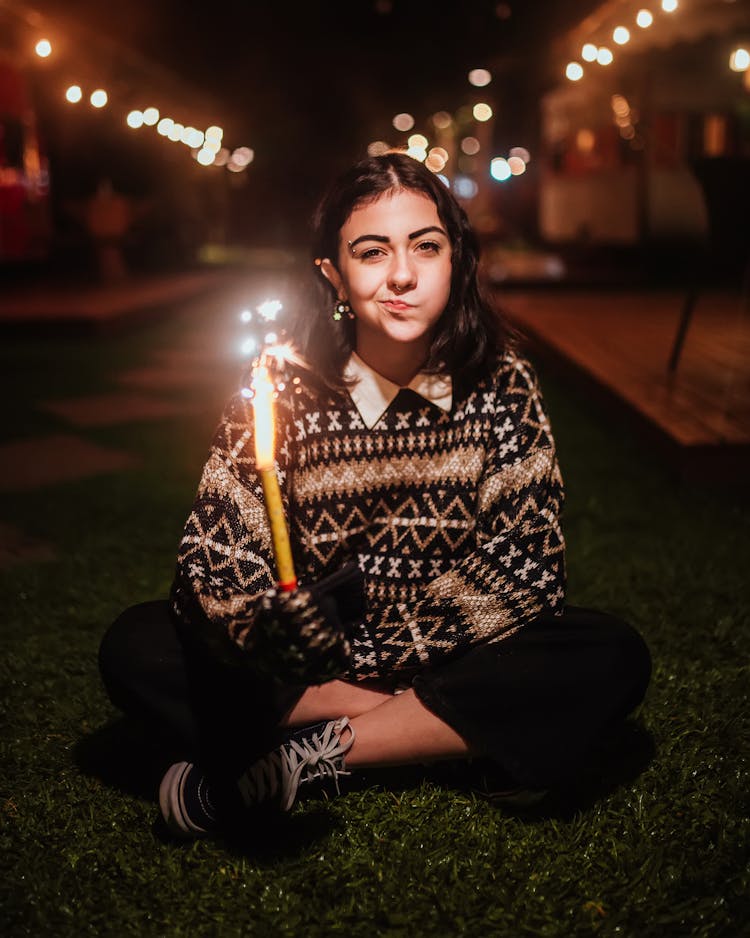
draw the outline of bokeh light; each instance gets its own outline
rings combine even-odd
[[[422,148],[426,149],[428,145],[428,139],[423,135],[418,133],[410,136],[408,139],[407,143],[409,147],[413,147]]]
[[[427,156],[427,151],[425,147],[411,146],[406,149],[406,154],[414,159],[419,161],[424,162]]]
[[[462,152],[470,156],[476,155],[480,151],[481,147],[479,140],[473,136],[467,136],[461,140],[460,147]]]
[[[235,149],[231,155],[231,159],[236,165],[244,167],[249,165],[254,160],[254,151],[250,148],[244,146]]]
[[[453,188],[454,193],[458,198],[468,200],[474,198],[478,192],[478,185],[474,180],[466,176],[457,176],[454,181]]]
[[[66,89],[65,96],[70,103],[77,103],[81,101],[83,95],[81,87],[77,85],[71,85]]]
[[[508,162],[505,158],[497,157],[491,160],[490,165],[490,174],[492,178],[498,181],[505,181],[511,177],[512,173]]]
[[[208,166],[215,163],[216,154],[211,150],[204,147],[198,150],[195,157],[196,161],[203,166]]]
[[[648,9],[642,9],[637,12],[636,21],[637,25],[641,28],[647,28],[651,26],[653,22],[653,15]]]
[[[163,136],[168,136],[174,126],[174,122],[172,118],[164,117],[158,123],[156,128],[158,133]]]
[[[143,111],[143,122],[148,126],[155,126],[159,120],[160,116],[159,110],[156,107],[150,106]]]
[[[516,176],[524,173],[526,169],[526,164],[520,157],[510,156],[507,160],[508,166],[512,175]]]
[[[367,148],[367,154],[372,157],[384,155],[389,151],[390,147],[388,143],[384,141],[378,140],[370,143]]]
[[[93,107],[100,108],[106,106],[108,99],[107,92],[102,89],[97,89],[90,95],[90,102]]]
[[[578,81],[583,77],[584,71],[582,66],[577,62],[571,62],[567,65],[565,73],[567,78],[571,81]]]
[[[529,151],[523,147],[512,147],[509,152],[509,157],[517,157],[523,160],[526,165],[530,162],[531,158]]]
[[[677,0],[661,0],[661,7],[665,12],[670,13],[676,11],[679,5]]]
[[[591,153],[595,147],[596,139],[594,132],[587,128],[580,128],[576,134],[576,146],[579,151],[583,153]]]
[[[612,63],[614,57],[612,51],[607,47],[603,46],[598,49],[597,56],[597,61],[601,66],[606,66]]]
[[[731,53],[730,60],[730,67],[732,71],[741,72],[748,70],[750,67],[750,52],[747,48],[739,47]]]
[[[625,45],[630,39],[630,32],[625,26],[617,26],[613,32],[613,41],[619,45]]]
[[[401,112],[393,118],[392,124],[395,129],[402,132],[406,132],[410,130],[414,127],[415,121],[414,117],[407,112]]]
[[[40,39],[35,46],[35,51],[36,55],[42,58],[48,57],[52,51],[52,47],[50,41],[46,39]]]
[[[487,69],[481,68],[471,69],[469,73],[468,78],[470,84],[476,87],[486,87],[492,80],[492,75]]]
[[[127,115],[126,122],[128,126],[134,129],[138,129],[144,125],[143,113],[139,110],[133,110]]]
[[[480,122],[485,122],[491,119],[494,114],[490,105],[486,103],[481,102],[474,105],[472,112],[475,119]]]
[[[592,43],[587,43],[582,48],[581,55],[584,61],[591,62],[596,61],[597,57],[598,49],[596,45]]]
[[[180,141],[182,133],[184,129],[183,125],[179,123],[173,122],[173,123],[167,134],[168,139],[174,142]]]
[[[451,114],[446,111],[438,111],[433,115],[432,120],[433,125],[438,129],[443,130],[448,129],[451,125],[453,120]]]

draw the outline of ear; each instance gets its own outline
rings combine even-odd
[[[337,269],[329,258],[323,258],[320,264],[320,269],[322,274],[330,283],[340,299],[346,299],[346,293],[342,279]]]

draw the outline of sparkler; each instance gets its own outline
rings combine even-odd
[[[252,370],[252,378],[246,396],[252,397],[254,418],[256,467],[262,483],[266,511],[270,527],[279,588],[286,593],[294,590],[297,586],[289,537],[276,470],[275,455],[275,412],[274,401],[283,384],[275,385],[271,375],[271,364],[280,371],[287,362],[305,366],[304,361],[290,343],[280,342],[277,333],[270,333],[265,336],[264,344]],[[260,319],[266,323],[275,319],[283,305],[277,300],[268,300],[256,308]],[[252,314],[246,310],[239,316],[244,323],[251,322]],[[243,343],[243,351],[257,347],[251,338]]]

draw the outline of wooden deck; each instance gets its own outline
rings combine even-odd
[[[750,470],[750,303],[738,293],[706,293],[698,298],[677,369],[670,375],[668,365],[685,298],[684,292],[657,292],[540,290],[532,292],[508,292],[499,299],[513,321],[539,351],[580,378],[606,398],[623,406],[660,440],[685,475],[711,475],[712,466],[718,475],[739,475]]]

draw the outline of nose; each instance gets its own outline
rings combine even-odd
[[[402,293],[415,287],[417,282],[416,270],[414,266],[412,258],[408,252],[397,251],[394,254],[389,272],[388,284],[390,289],[397,293]]]

